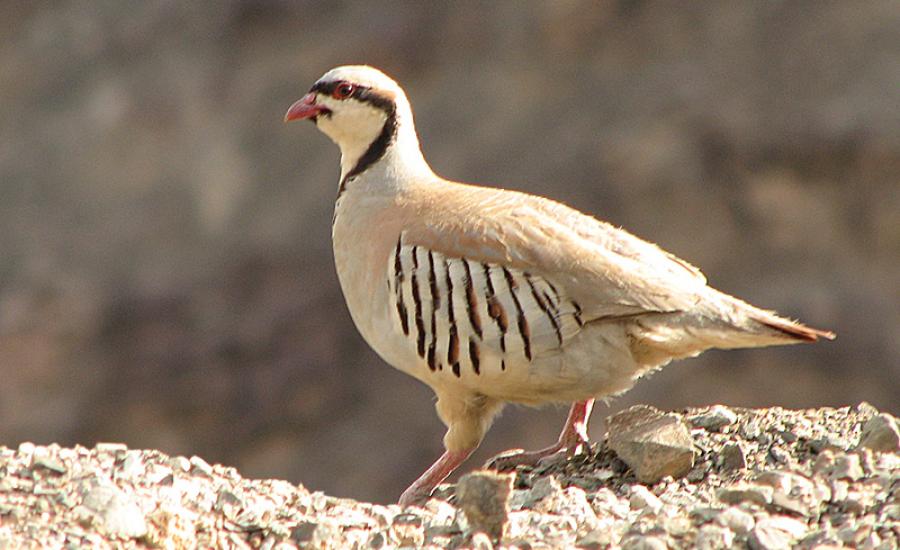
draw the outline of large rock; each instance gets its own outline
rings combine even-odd
[[[865,448],[880,452],[895,452],[900,451],[900,429],[896,418],[886,413],[882,413],[869,419],[864,425],[859,446]]]
[[[644,405],[637,405],[608,418],[608,445],[633,471],[638,480],[645,483],[654,483],[667,476],[678,478],[684,476],[691,469],[695,455],[690,433],[687,426],[681,417],[675,413],[664,414],[655,408]]]

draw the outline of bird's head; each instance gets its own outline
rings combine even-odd
[[[307,94],[290,106],[284,117],[285,121],[309,119],[324,133],[341,148],[342,156],[342,168],[345,176],[364,160],[370,165],[381,158],[389,148],[399,143],[401,148],[414,150],[402,156],[409,157],[421,157],[409,103],[401,87],[392,79],[377,69],[367,66],[358,65],[337,67],[329,71],[314,83]]]

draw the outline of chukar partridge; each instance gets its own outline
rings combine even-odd
[[[378,70],[367,66],[342,66],[326,72],[286,113],[285,121],[309,119],[341,148],[341,170],[333,221],[333,245],[337,273],[352,319],[364,338],[387,363],[429,385],[437,395],[436,411],[449,430],[444,437],[445,453],[401,495],[400,504],[419,503],[473,452],[505,402],[537,404],[552,402],[574,403],[558,442],[547,449],[507,457],[506,465],[534,462],[554,452],[572,452],[587,439],[586,427],[594,398],[624,393],[641,376],[679,358],[694,356],[709,348],[738,348],[810,342],[835,336],[775,315],[711,288],[698,268],[625,231],[554,201],[524,193],[447,181],[434,173],[422,156],[409,101],[399,84]]]

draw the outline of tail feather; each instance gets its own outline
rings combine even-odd
[[[835,339],[836,335],[832,332],[808,327],[798,322],[791,321],[774,315],[751,315],[750,319],[767,327],[775,330],[793,339],[806,342],[816,342],[820,338],[831,340]]]

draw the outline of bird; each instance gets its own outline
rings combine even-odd
[[[544,449],[501,456],[495,466],[504,470],[561,453],[572,455],[588,443],[587,426],[594,401],[624,393],[641,377],[677,359],[695,356],[710,348],[733,349],[808,342],[836,337],[833,332],[811,328],[712,288],[698,268],[631,233],[551,199],[516,191],[451,181],[434,173],[422,154],[410,103],[402,87],[384,72],[364,64],[331,68],[287,110],[283,121],[309,120],[340,148],[340,172],[332,226],[334,262],[349,313],[362,337],[386,363],[430,386],[436,395],[436,412],[447,428],[443,440],[445,451],[399,498],[399,505],[423,505],[435,489],[472,454],[505,404],[571,404],[568,417],[556,443]]]

